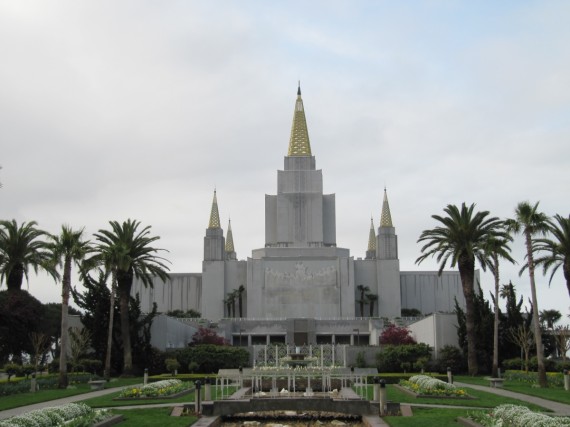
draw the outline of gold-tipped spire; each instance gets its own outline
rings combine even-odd
[[[217,229],[221,227],[220,224],[220,220],[217,200],[216,191],[215,189],[214,192],[213,200],[212,204],[210,218],[209,222],[208,229]]]
[[[231,220],[230,218],[228,225],[227,235],[225,245],[225,251],[226,253],[230,253],[235,252],[234,247],[233,239],[233,235],[231,227]]]
[[[288,152],[288,156],[311,156],[311,149],[303,103],[301,95],[300,83],[299,83],[292,126]]]
[[[369,234],[368,248],[366,249],[369,251],[373,251],[375,252],[377,247],[375,230],[374,229],[373,219],[371,216],[371,224]]]
[[[384,188],[384,195],[381,216],[380,227],[393,227],[390,210],[387,195],[386,188]]]

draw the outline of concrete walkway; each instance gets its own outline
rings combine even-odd
[[[15,415],[19,415],[38,409],[66,404],[114,393],[120,391],[123,387],[115,387],[101,390],[84,393],[63,398],[38,403],[6,410],[0,411],[0,419],[5,419]]]
[[[513,398],[540,406],[550,410],[554,412],[554,415],[565,416],[570,416],[570,405],[552,401],[537,397],[506,390],[502,388],[493,388],[486,386],[475,385],[466,383],[456,382],[453,384],[461,388],[467,387],[501,396]]]

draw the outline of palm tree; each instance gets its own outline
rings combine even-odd
[[[366,293],[370,291],[370,288],[361,284],[357,286],[357,289],[360,293],[360,299],[358,300],[360,307],[361,318],[362,317],[364,317],[364,305],[366,301],[365,296]]]
[[[559,310],[551,309],[549,310],[542,310],[539,315],[540,322],[543,324],[544,328],[548,330],[554,330],[554,324],[559,321],[563,317]]]
[[[495,283],[494,306],[494,333],[493,350],[492,373],[492,377],[498,377],[499,349],[499,303],[500,281],[499,258],[502,258],[512,263],[516,262],[512,258],[509,253],[511,249],[508,244],[512,241],[512,237],[508,236],[505,238],[497,238],[490,236],[485,243],[484,249],[487,253],[488,259],[488,265],[494,277]]]
[[[422,254],[415,262],[419,264],[429,257],[435,256],[440,265],[439,274],[441,274],[449,261],[451,267],[458,267],[462,284],[466,307],[466,331],[468,347],[468,369],[470,375],[476,375],[478,371],[474,309],[474,284],[475,264],[477,260],[484,271],[488,263],[488,257],[484,247],[490,237],[507,239],[507,234],[501,227],[501,221],[495,217],[489,217],[489,211],[474,212],[475,204],[471,204],[468,208],[464,202],[460,209],[454,205],[449,205],[443,210],[448,216],[431,215],[435,220],[442,224],[432,229],[424,230],[417,242],[427,242],[421,249]]]
[[[101,230],[93,235],[101,243],[97,246],[104,249],[104,253],[113,254],[106,262],[111,266],[111,271],[115,270],[117,287],[120,301],[121,335],[123,346],[123,375],[130,375],[132,371],[132,353],[130,336],[129,313],[129,302],[132,284],[135,277],[142,281],[145,286],[153,286],[153,277],[156,276],[164,282],[169,278],[167,271],[169,270],[166,259],[156,255],[156,253],[165,249],[152,248],[151,243],[161,238],[157,236],[150,236],[150,225],[139,231],[139,221],[129,219],[121,224],[116,221],[110,221],[111,230]]]
[[[527,267],[529,273],[531,292],[533,315],[534,333],[537,355],[539,387],[548,387],[545,367],[539,319],[539,310],[537,300],[535,277],[535,267],[533,253],[533,235],[545,235],[549,230],[548,217],[543,213],[538,211],[538,202],[532,206],[529,202],[520,202],[515,209],[515,217],[506,221],[507,230],[515,234],[521,233],[524,234],[527,253],[526,256],[527,261],[526,265],[523,269]]]
[[[83,233],[84,229],[74,230],[69,225],[63,225],[60,234],[56,236],[50,236],[52,241],[49,245],[50,250],[52,251],[53,261],[55,265],[63,266],[62,287],[61,326],[60,360],[59,379],[58,388],[67,388],[68,384],[67,367],[67,351],[69,339],[68,312],[70,291],[71,289],[71,277],[72,263],[79,267],[82,260],[89,249],[89,242],[83,240]]]
[[[235,289],[230,293],[231,303],[232,313],[232,317],[235,318],[236,316],[236,301],[238,298],[238,291],[239,290]]]
[[[128,269],[130,264],[129,251],[125,244],[121,243],[111,246],[99,243],[91,250],[96,254],[85,261],[83,265],[82,270],[86,272],[94,268],[99,268],[100,283],[105,283],[110,275],[111,277],[111,284],[109,306],[109,313],[108,330],[104,374],[104,378],[109,380],[111,373],[111,360],[114,324],[115,304],[115,298],[117,291],[117,272],[119,268],[124,270]]]
[[[534,240],[534,250],[547,253],[535,259],[535,265],[542,265],[544,275],[551,267],[552,269],[549,284],[552,282],[554,275],[561,265],[567,288],[570,296],[570,217],[563,217],[557,214],[553,217],[558,224],[554,223],[552,220],[548,220],[549,230],[555,239],[549,239],[543,238]]]
[[[369,311],[370,317],[373,317],[374,313],[375,302],[378,300],[378,295],[372,294],[367,294],[366,297],[369,304],[370,313]]]
[[[237,291],[238,301],[239,317],[242,318],[243,316],[243,293],[245,292],[245,288],[244,285],[240,285]]]
[[[35,221],[23,222],[19,227],[15,220],[10,221],[2,220],[0,223],[0,283],[6,282],[8,290],[20,290],[24,276],[28,281],[28,272],[30,267],[37,273],[40,269],[45,271],[55,279],[58,277],[55,269],[51,261],[51,255],[46,242],[44,239],[50,235],[46,232],[35,227],[38,225]]]

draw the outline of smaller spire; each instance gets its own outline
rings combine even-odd
[[[311,150],[306,119],[302,97],[301,98],[300,80],[299,83],[291,131],[288,152],[288,156],[311,156]]]
[[[368,249],[366,250],[371,251],[376,251],[377,244],[376,243],[376,236],[374,228],[373,219],[371,216],[371,224],[369,234]]]
[[[233,240],[233,235],[231,227],[231,220],[230,218],[228,225],[227,235],[225,245],[225,252],[227,253],[231,253],[235,252]]]
[[[391,215],[387,196],[386,188],[384,188],[384,195],[382,209],[381,214],[380,227],[393,227]]]
[[[208,229],[217,229],[221,228],[220,224],[220,220],[217,199],[216,190],[214,190],[213,202],[212,203],[210,218],[209,222]]]

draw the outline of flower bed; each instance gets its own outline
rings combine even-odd
[[[566,427],[570,426],[570,417],[551,417],[544,414],[531,411],[527,407],[509,404],[505,404],[497,407],[492,411],[488,413],[481,412],[471,413],[468,418],[474,421],[480,425],[486,427]]]
[[[169,398],[181,395],[190,391],[190,384],[176,379],[172,379],[168,380],[164,380],[145,385],[141,384],[128,387],[122,390],[117,399],[130,399],[153,398],[151,399],[160,398]]]
[[[105,410],[95,410],[84,404],[80,403],[71,403],[55,407],[50,407],[32,411],[25,414],[13,417],[0,421],[0,427],[51,427],[59,426],[64,424],[71,427],[80,426],[91,426],[112,417],[112,414]]]
[[[458,388],[452,384],[447,383],[435,378],[424,375],[411,376],[409,380],[401,380],[399,384],[402,388],[411,392],[418,397],[433,397],[472,398],[462,389]]]

